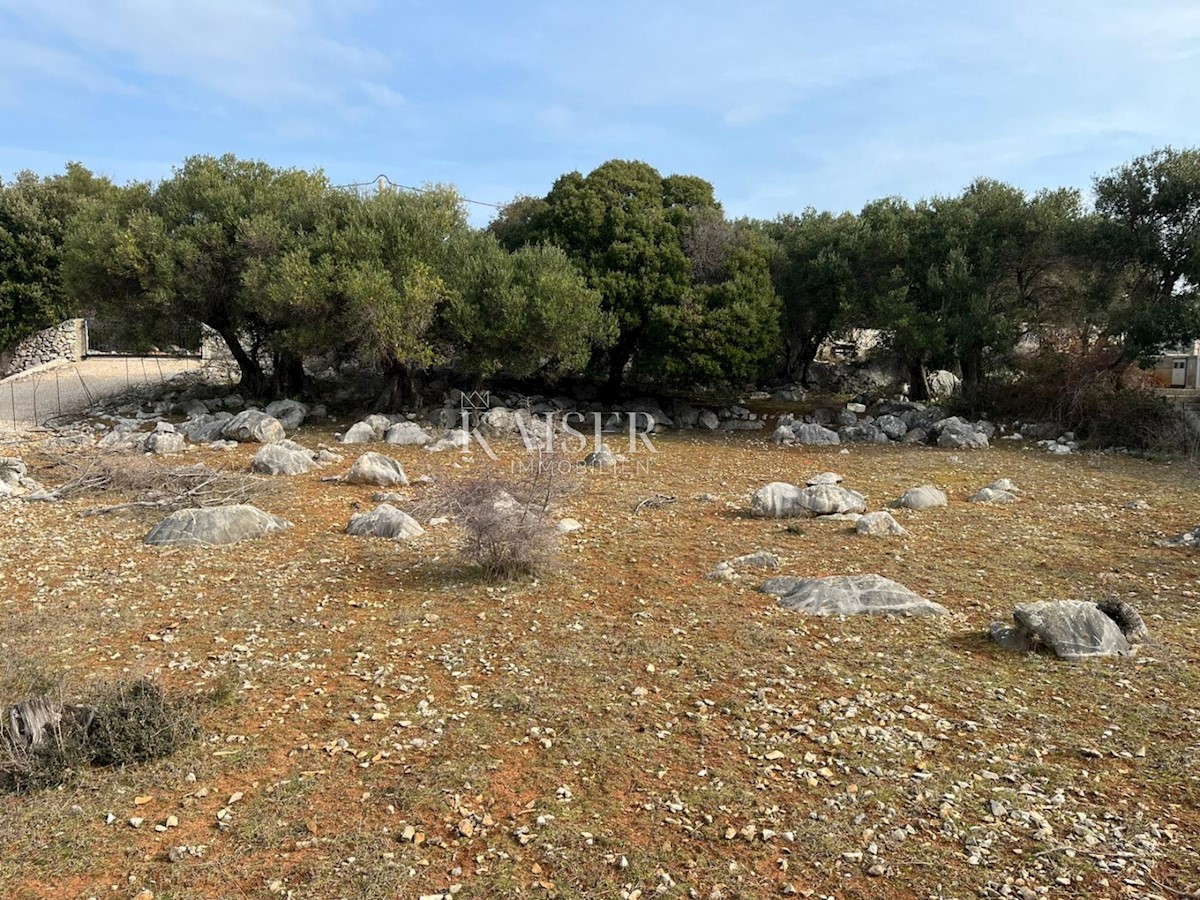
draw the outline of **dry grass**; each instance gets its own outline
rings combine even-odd
[[[1008,878],[1056,896],[1171,896],[1200,886],[1200,676],[1200,556],[1154,545],[1154,539],[1195,526],[1195,470],[1116,456],[1055,457],[1007,446],[971,454],[910,447],[776,448],[757,435],[664,437],[650,466],[591,476],[560,507],[587,527],[564,538],[552,573],[503,586],[485,583],[457,559],[462,530],[449,523],[405,544],[345,536],[347,516],[370,501],[371,488],[321,483],[322,472],[287,480],[262,506],[296,523],[288,532],[234,547],[187,550],[143,547],[145,520],[71,516],[93,500],[7,507],[0,519],[0,653],[34,658],[78,684],[155,676],[170,690],[196,695],[221,687],[237,696],[204,716],[201,738],[168,758],[122,769],[86,771],[66,788],[0,799],[0,894],[15,896],[131,896],[146,887],[157,897],[396,897],[463,889],[458,897],[684,895],[760,898],[794,888],[837,897],[995,896]],[[953,612],[943,620],[810,620],[776,607],[751,578],[728,584],[704,580],[717,561],[761,548],[779,554],[785,575],[879,573],[936,598]],[[1131,601],[1152,633],[1137,658],[1077,664],[1001,652],[982,636],[1021,600],[1112,596]],[[900,515],[910,535],[897,541],[856,538],[844,524],[805,521],[803,533],[743,514],[753,488],[833,468],[877,510],[910,486],[933,482],[950,495],[949,507]],[[449,484],[481,474],[487,461],[392,447],[409,472]],[[1023,490],[1020,503],[1004,508],[965,503],[965,496],[998,477],[1011,477]],[[197,456],[216,469],[245,471],[253,446]],[[994,799],[1010,810],[1044,817],[1051,831],[991,811]],[[414,482],[406,509],[428,501],[431,487]],[[633,512],[641,500],[660,494],[678,501]],[[66,480],[42,464],[34,474],[48,486]],[[168,850],[182,845],[197,851],[169,863]],[[1123,509],[1136,496],[1149,501],[1148,512]],[[326,432],[299,436],[312,447]]]

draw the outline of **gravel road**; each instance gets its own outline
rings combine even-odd
[[[148,357],[144,358],[118,357],[90,357],[81,362],[30,374],[20,374],[0,381],[0,431],[20,431],[40,426],[61,416],[80,412],[102,398],[116,396],[142,385],[165,382],[182,373],[197,371],[200,361],[193,358]]]

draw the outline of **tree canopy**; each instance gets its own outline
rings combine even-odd
[[[806,381],[817,350],[833,336],[855,328],[880,329],[887,349],[906,367],[918,398],[931,367],[951,367],[962,374],[964,393],[972,399],[990,375],[1010,368],[1021,340],[1067,334],[1082,348],[1103,343],[1125,367],[1200,337],[1200,150],[1163,148],[1095,178],[1093,209],[1076,189],[1027,191],[982,177],[957,194],[910,201],[893,197],[870,202],[857,214],[806,210],[765,221],[728,219],[710,183],[695,175],[663,174],[643,161],[609,160],[589,173],[563,173],[544,196],[514,198],[485,229],[472,227],[459,194],[449,185],[362,193],[334,188],[324,174],[227,156],[189,157],[164,181],[116,186],[76,163],[50,178],[23,173],[0,185],[0,347],[75,313],[106,313],[139,330],[161,321],[204,323],[226,341],[248,394],[297,394],[305,390],[305,357],[359,361],[383,374],[380,404],[395,406],[412,398],[427,370],[442,365],[473,384],[501,375],[544,383],[586,372],[615,396],[630,379],[641,389],[732,387],[775,377]]]
[[[57,323],[72,314],[76,302],[64,287],[62,268],[63,255],[67,234],[77,216],[87,205],[99,202],[116,190],[109,180],[97,177],[81,164],[71,162],[63,174],[42,178],[31,172],[23,172],[7,184],[0,180],[0,349],[8,348],[30,333]]]

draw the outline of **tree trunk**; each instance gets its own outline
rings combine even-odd
[[[801,369],[801,384],[807,388],[809,385],[809,371],[811,364],[820,348],[821,341],[815,341],[810,338],[801,342],[797,352]]]
[[[229,348],[239,368],[240,376],[239,387],[242,392],[253,397],[261,397],[266,393],[269,386],[262,368],[257,359],[242,347],[234,330],[228,327],[214,327]]]
[[[305,387],[305,377],[302,358],[294,353],[278,353],[274,355],[273,388],[278,397],[295,397],[303,394]]]
[[[925,401],[929,399],[928,381],[926,369],[923,362],[909,362],[907,366],[909,371],[909,399],[915,401]]]
[[[962,376],[962,397],[972,409],[978,400],[982,374],[982,349],[972,348],[961,354],[960,365]]]
[[[407,405],[415,402],[417,395],[417,374],[408,366],[393,359],[386,362],[384,376],[384,386],[375,403],[376,411],[399,412]]]
[[[806,388],[810,387],[810,369],[813,358],[810,355],[803,360],[800,376],[800,384]]]
[[[806,384],[808,361],[803,360],[801,350],[797,343],[791,340],[785,340],[785,376],[789,379],[794,379],[798,369],[802,369],[801,382]]]
[[[615,345],[609,352],[609,368],[608,377],[601,394],[605,400],[611,402],[620,398],[624,380],[626,367],[632,357],[634,350],[633,342],[626,342]]]

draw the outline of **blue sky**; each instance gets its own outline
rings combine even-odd
[[[58,171],[71,158],[119,180],[163,178],[188,154],[231,152],[281,165],[323,168],[336,183],[368,180],[383,172],[398,184],[453,183],[470,199],[504,201],[519,193],[544,194],[558,175],[615,158],[640,158],[661,169],[706,177],[731,215],[768,216],[809,207],[856,210],[871,199],[894,194],[913,198],[957,191],[979,174],[1027,187],[1088,186],[1093,176],[1160,145],[1200,145],[1200,5],[1193,0],[1101,0],[734,2],[392,2],[358,0],[0,0],[0,173]]]

